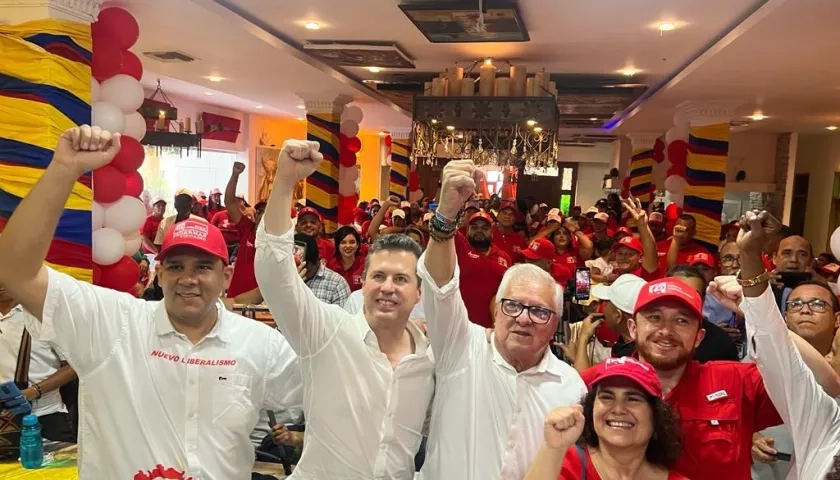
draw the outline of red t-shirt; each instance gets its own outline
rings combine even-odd
[[[149,215],[146,219],[142,228],[140,232],[143,237],[153,244],[160,224],[163,219],[162,217],[158,218],[153,215]],[[143,243],[142,247],[143,253],[153,253],[147,249]]]
[[[344,269],[340,260],[333,257],[327,262],[327,268],[341,275],[347,282],[352,292],[362,288],[362,277],[365,261],[365,254],[361,254],[356,256],[355,260],[351,267],[347,270]]]
[[[231,298],[254,289],[258,287],[254,270],[256,227],[255,223],[247,216],[242,216],[240,221],[234,226],[239,235],[239,245],[233,274],[227,296]]]
[[[213,208],[212,209],[208,208],[208,217],[212,220],[213,217],[218,213],[224,211],[226,211],[226,207],[225,207],[221,205],[218,205]]]
[[[210,223],[218,228],[219,228],[223,235],[225,241],[228,245],[233,244],[239,241],[240,236],[235,224],[230,222],[227,210],[222,210],[214,215]]]
[[[333,241],[325,239],[319,236],[316,240],[318,248],[320,258],[320,262],[322,266],[326,266],[328,261],[334,257],[335,251],[335,247]]]
[[[486,328],[493,328],[493,319],[490,312],[490,301],[496,294],[504,274],[511,264],[511,258],[503,251],[491,244],[490,251],[486,254],[478,251],[469,244],[465,236],[457,233],[455,239],[457,258],[460,271],[460,292],[466,308],[470,321]]]
[[[632,274],[643,279],[648,282],[659,279],[663,277],[662,271],[659,267],[653,272],[649,272],[645,270],[643,266],[639,266],[637,269],[632,272]]]
[[[712,253],[696,241],[690,241],[679,250],[677,260],[677,265],[688,264],[688,257],[694,254],[703,252],[706,253]],[[667,254],[670,248],[672,239],[669,238],[656,243],[658,256],[659,268],[664,271],[668,270],[667,258]]]
[[[511,260],[518,261],[521,250],[525,249],[527,246],[526,238],[521,233],[517,232],[503,233],[496,229],[493,234],[492,243],[496,245],[501,250],[505,252]]]
[[[558,480],[579,480],[584,477],[582,473],[583,467],[578,449],[573,446],[567,452],[562,465]],[[602,478],[598,473],[593,464],[588,449],[583,448],[586,465],[586,480],[602,480]],[[670,471],[667,480],[689,480],[688,478],[673,471]]]

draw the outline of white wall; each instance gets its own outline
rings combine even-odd
[[[578,147],[560,147],[558,153],[558,161],[563,162],[579,163],[578,168],[577,188],[575,196],[575,204],[582,206],[584,210],[595,203],[599,199],[605,196],[601,187],[604,174],[608,173],[613,156],[613,146],[609,144],[599,144],[593,147],[586,148]]]
[[[800,135],[797,147],[795,173],[809,173],[809,182],[804,235],[811,243],[816,251],[824,251],[830,234],[829,229],[834,173],[840,170],[840,136],[834,134]]]
[[[777,135],[760,133],[737,133],[730,136],[729,152],[726,175],[727,191],[736,191],[741,190],[735,180],[738,170],[744,170],[746,174],[745,184],[775,184],[775,173],[774,169]]]

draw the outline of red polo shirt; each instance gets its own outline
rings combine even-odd
[[[228,245],[236,243],[239,239],[240,236],[235,224],[230,222],[227,210],[222,210],[214,215],[210,223],[220,229],[226,242]]]
[[[356,255],[355,261],[348,270],[344,269],[340,260],[332,256],[327,263],[327,268],[339,274],[344,277],[352,292],[362,288],[362,278],[365,261],[365,254]]]
[[[643,266],[639,266],[637,269],[632,272],[632,274],[643,279],[648,282],[664,277],[662,271],[659,267],[653,272],[649,272],[645,270]]]
[[[227,297],[231,298],[254,289],[258,287],[254,271],[255,249],[256,227],[255,223],[247,216],[242,216],[240,220],[234,227],[239,235],[239,245],[233,273]]]
[[[503,251],[491,244],[490,251],[486,254],[478,251],[469,244],[466,237],[457,232],[455,240],[457,258],[460,271],[460,292],[470,319],[473,323],[489,328],[493,328],[493,319],[490,312],[490,301],[496,294],[504,274],[511,264],[511,258]]]
[[[163,219],[162,217],[159,218],[153,215],[149,215],[146,219],[140,233],[145,238],[151,243],[153,244],[160,224]],[[143,253],[153,253],[148,251],[144,245],[143,248]]]
[[[683,452],[673,470],[693,480],[750,480],[752,433],[783,423],[766,391],[757,366],[753,363],[714,361],[703,364],[691,360],[678,384],[664,399],[679,416],[683,443]],[[596,373],[594,366],[581,372],[581,376],[588,386]]]
[[[320,258],[320,262],[322,266],[326,266],[328,261],[334,257],[335,251],[335,247],[333,241],[325,239],[319,236],[316,241],[318,248]]]
[[[583,471],[584,467],[581,461],[580,454],[577,448],[573,446],[569,448],[564,458],[560,473],[556,480],[579,480],[584,477]],[[584,448],[583,452],[586,465],[586,473],[585,478],[588,480],[602,480],[593,463],[590,455],[588,449]],[[673,471],[669,471],[668,480],[689,480],[688,478]]]
[[[521,233],[517,232],[504,233],[495,228],[493,235],[492,242],[501,250],[505,252],[511,260],[518,261],[521,250],[525,249],[527,246],[526,238]]]
[[[677,265],[688,264],[688,257],[697,253],[712,253],[707,249],[697,242],[692,240],[690,241],[679,250],[677,260]],[[672,239],[668,238],[657,242],[657,249],[659,264],[659,268],[664,271],[668,270],[667,260],[667,256],[671,243]]]

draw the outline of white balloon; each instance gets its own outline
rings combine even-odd
[[[359,177],[358,166],[350,167],[345,167],[341,166],[339,170],[339,176],[338,180],[339,190],[339,194],[344,195],[352,195],[357,192],[355,182]]]
[[[683,207],[684,201],[684,195],[681,193],[675,193],[671,192],[670,191],[669,196],[670,201],[676,204],[680,207]]]
[[[123,234],[130,234],[139,230],[143,226],[146,216],[146,210],[141,200],[137,198],[128,196],[123,196],[119,200],[108,206],[105,210],[103,227],[113,229]]]
[[[352,105],[345,108],[342,116],[342,120],[345,121],[350,120],[360,124],[364,116],[362,109],[359,106]]]
[[[349,138],[356,137],[359,131],[359,127],[358,123],[351,120],[343,120],[340,125],[340,132]]]
[[[676,126],[672,127],[666,131],[665,136],[665,141],[666,145],[671,143],[674,141],[680,139],[677,135],[677,130]]]
[[[836,258],[840,258],[840,227],[838,227],[832,234],[830,238],[830,242],[829,244],[832,252]]]
[[[124,252],[125,256],[133,256],[139,251],[142,244],[142,239],[141,235],[138,231],[124,237],[125,239],[125,250]]]
[[[104,221],[104,207],[97,202],[93,202],[92,207],[92,228],[94,231],[99,229],[103,227]]]
[[[99,101],[101,96],[101,90],[99,82],[95,78],[91,77],[91,102],[92,104]]]
[[[136,111],[142,104],[144,100],[144,92],[141,84],[133,77],[123,74],[118,74],[104,81],[101,85],[101,96],[102,100],[115,104],[125,113],[130,113]]]
[[[677,139],[683,140],[688,142],[690,134],[690,127],[688,123],[682,123],[675,126]]]
[[[140,113],[135,111],[125,115],[125,122],[124,135],[134,138],[139,142],[141,142],[147,131],[147,126],[145,120]]]
[[[360,177],[356,179],[354,183],[355,188],[355,192],[356,194],[360,194]]]
[[[676,175],[671,175],[666,178],[665,183],[665,188],[668,192],[675,193],[683,194],[685,190],[686,181],[683,177]]]
[[[92,254],[93,262],[102,266],[108,266],[116,263],[125,255],[125,240],[123,236],[119,231],[109,228],[102,228],[93,232],[92,239]]]
[[[420,189],[410,192],[409,193],[409,201],[413,203],[417,202],[423,198],[423,190],[421,189]]]
[[[106,101],[98,101],[92,105],[92,124],[112,133],[123,133],[125,128],[125,116],[122,111],[118,106]]]

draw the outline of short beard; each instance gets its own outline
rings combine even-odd
[[[473,236],[468,236],[467,239],[469,244],[473,247],[479,250],[483,251],[489,249],[491,245],[491,239],[487,238],[484,240],[476,240]]]
[[[685,351],[682,347],[680,353],[675,359],[667,359],[654,356],[651,352],[652,350],[652,342],[646,341],[642,343],[637,342],[636,348],[642,358],[647,362],[654,366],[656,370],[670,371],[688,364],[692,359],[693,355],[693,351]]]

